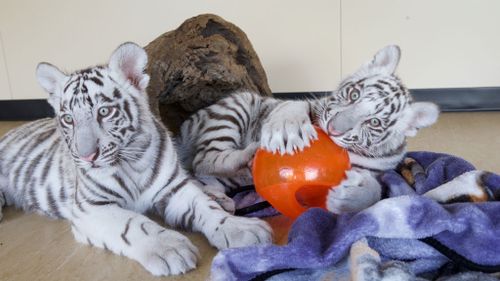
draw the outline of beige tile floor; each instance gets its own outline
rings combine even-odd
[[[203,280],[207,278],[211,261],[216,252],[200,234],[187,234],[199,248],[202,256],[197,269],[181,277],[158,278],[150,275],[135,262],[112,254],[103,250],[79,244],[74,241],[68,224],[64,221],[51,220],[37,215],[25,214],[11,208],[7,208],[4,219],[0,224],[0,280],[188,280]],[[410,150],[426,150],[450,153],[463,157],[482,169],[500,173],[500,112],[486,112],[484,113],[446,113],[442,115],[438,123],[431,128],[425,129],[415,138],[410,140]],[[291,221],[282,217],[276,217],[268,220],[273,227],[278,243],[284,243]],[[0,136],[10,129],[23,123],[21,122],[0,122]]]

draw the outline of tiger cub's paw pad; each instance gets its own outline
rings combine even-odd
[[[219,249],[239,247],[243,247],[260,244],[268,244],[272,242],[272,231],[269,225],[260,219],[231,216],[225,218],[218,227],[210,240],[213,245]]]

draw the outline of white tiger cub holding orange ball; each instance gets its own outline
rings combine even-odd
[[[352,169],[346,172],[346,178],[337,186],[332,187],[327,197],[327,208],[334,213],[358,211],[367,208],[381,199],[382,190],[377,178],[383,171],[394,169],[402,161],[406,151],[406,138],[415,136],[419,129],[430,126],[436,122],[439,115],[439,109],[435,104],[428,102],[413,102],[409,91],[395,74],[400,58],[400,50],[398,46],[390,45],[378,51],[374,58],[340,83],[339,87],[332,95],[314,102],[312,106],[302,103],[296,103],[278,111],[272,113],[262,129],[261,145],[268,150],[284,153],[294,153],[295,147],[300,149],[308,144],[315,137],[302,128],[316,123],[335,143],[348,150]],[[312,121],[308,115],[313,115]],[[308,111],[309,108],[313,108],[312,112]]]
[[[178,141],[183,163],[202,181],[209,183],[211,187],[220,187],[214,192],[219,193],[253,183],[249,166],[258,147],[271,151],[291,154],[310,145],[311,140],[317,137],[313,124],[317,125],[330,136],[335,143],[348,150],[352,167],[347,173],[347,178],[329,192],[326,205],[330,211],[337,213],[357,211],[368,207],[381,199],[381,187],[376,178],[383,170],[394,169],[403,158],[406,152],[406,138],[415,135],[419,129],[429,126],[436,122],[439,114],[438,106],[427,102],[414,102],[408,90],[394,73],[400,58],[400,49],[396,46],[387,46],[378,52],[373,59],[365,64],[357,71],[343,80],[338,89],[322,99],[309,101],[283,101],[246,92],[235,94],[197,112],[184,122],[181,128],[181,135]]]

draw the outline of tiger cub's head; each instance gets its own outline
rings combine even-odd
[[[439,114],[438,108],[435,104],[426,102],[413,102],[410,93],[398,77],[394,74],[400,58],[400,49],[396,46],[387,46],[378,52],[371,61],[367,62],[357,71],[344,80],[333,94],[324,99],[316,111],[320,126],[336,144],[348,149],[350,153],[366,158],[390,157],[404,153],[406,145],[406,137],[414,136],[419,129],[431,125],[436,122]]]
[[[78,166],[84,169],[116,165],[120,160],[127,159],[134,160],[137,156],[139,148],[134,148],[132,144],[140,140],[141,124],[150,114],[147,98],[145,91],[149,81],[149,76],[143,72],[147,62],[147,56],[144,50],[134,43],[125,43],[118,47],[111,56],[108,65],[92,67],[69,74],[65,74],[53,65],[46,63],[40,63],[37,68],[36,73],[39,83],[49,94],[48,101],[54,109],[60,130],[67,143],[72,156]]]

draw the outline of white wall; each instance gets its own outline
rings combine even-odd
[[[307,1],[293,0],[268,1],[264,0],[241,1],[225,0],[188,0],[110,1],[88,0],[84,1],[66,0],[1,0],[0,5],[0,31],[3,35],[10,79],[14,98],[44,98],[45,94],[39,88],[34,77],[34,69],[39,61],[48,61],[69,71],[105,61],[114,48],[124,41],[133,41],[145,45],[162,33],[176,28],[187,18],[208,12],[217,14],[241,27],[247,34],[264,64],[273,91],[312,91],[329,89],[333,87],[340,76],[340,57],[339,23],[340,0],[319,0],[310,5]]]
[[[500,86],[500,1],[494,0],[376,0],[342,0],[342,74],[354,71],[362,61],[371,56],[378,48],[389,43],[395,43],[401,46],[402,50],[399,73],[405,83],[411,88],[471,87],[492,86]]]
[[[11,94],[9,86],[8,74],[7,73],[5,60],[4,55],[4,51],[2,41],[2,35],[0,32],[0,100],[5,99],[11,99]]]
[[[500,1],[490,0],[461,1],[457,0],[316,0],[312,1],[292,0],[185,0],[109,1],[89,0],[84,1],[68,0],[0,0],[0,42],[5,58],[0,54],[0,99],[46,98],[33,77],[37,62],[47,61],[69,71],[106,61],[112,50],[123,41],[133,41],[145,45],[159,35],[177,27],[187,18],[203,13],[215,13],[236,24],[245,31],[253,44],[266,70],[271,88],[275,92],[322,91],[334,88],[343,74],[351,73],[361,62],[370,58],[376,50],[390,43],[399,43],[404,51],[399,73],[410,88],[489,86],[500,86],[500,21]]]

